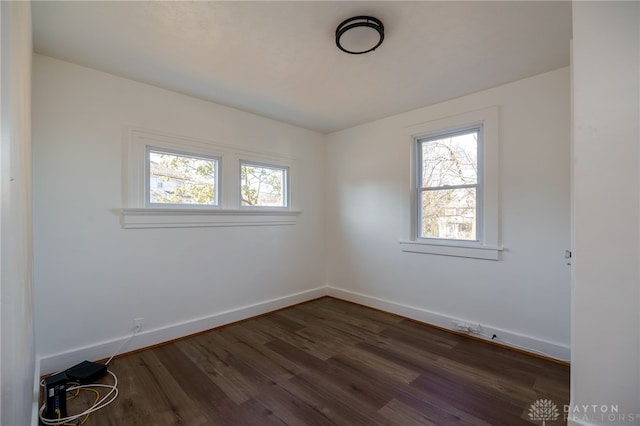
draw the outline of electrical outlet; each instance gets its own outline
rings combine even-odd
[[[134,318],[134,333],[139,333],[142,329],[142,325],[144,318],[142,317],[138,317],[140,318]]]

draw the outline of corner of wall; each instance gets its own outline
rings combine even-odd
[[[374,297],[329,285],[327,289],[327,294],[333,297],[392,313],[427,324],[448,330],[455,331],[453,324],[462,322],[466,323],[471,322],[466,319],[458,318],[421,308],[406,305],[380,298]],[[482,334],[475,333],[470,335],[490,342],[493,333],[502,337],[498,343],[504,346],[511,347],[548,358],[566,362],[570,362],[571,352],[570,347],[557,343],[547,341],[536,337],[524,335],[513,331],[482,325]]]

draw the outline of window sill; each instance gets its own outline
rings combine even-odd
[[[496,261],[500,259],[500,253],[504,250],[502,247],[482,246],[473,246],[462,243],[458,244],[450,242],[444,243],[436,243],[416,241],[409,241],[403,240],[399,242],[402,251],[405,252],[440,255],[449,256],[470,258]]]
[[[295,225],[300,211],[284,210],[250,210],[194,209],[140,208],[126,208],[121,210],[120,217],[121,226],[126,229],[165,228],[219,227],[250,226],[268,226]]]

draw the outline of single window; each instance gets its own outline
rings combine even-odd
[[[165,205],[198,206],[214,207],[218,205],[218,179],[219,159],[203,155],[160,149],[147,146],[146,175],[146,200],[148,205],[153,206]]]
[[[240,198],[242,207],[288,207],[288,168],[274,165],[249,162],[240,160]]]
[[[417,169],[418,173],[417,184],[417,237],[423,239],[439,239],[469,241],[474,242],[480,241],[480,218],[482,210],[482,165],[480,161],[482,145],[482,126],[477,126],[444,133],[417,138]]]

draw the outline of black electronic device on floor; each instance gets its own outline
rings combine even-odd
[[[68,380],[65,373],[59,373],[44,379],[46,400],[45,404],[46,406],[46,417],[50,419],[63,418],[67,416],[66,401],[66,384]]]
[[[71,367],[64,372],[69,381],[77,382],[81,384],[86,384],[93,383],[102,377],[107,374],[107,365],[88,361],[84,361],[72,367]]]

